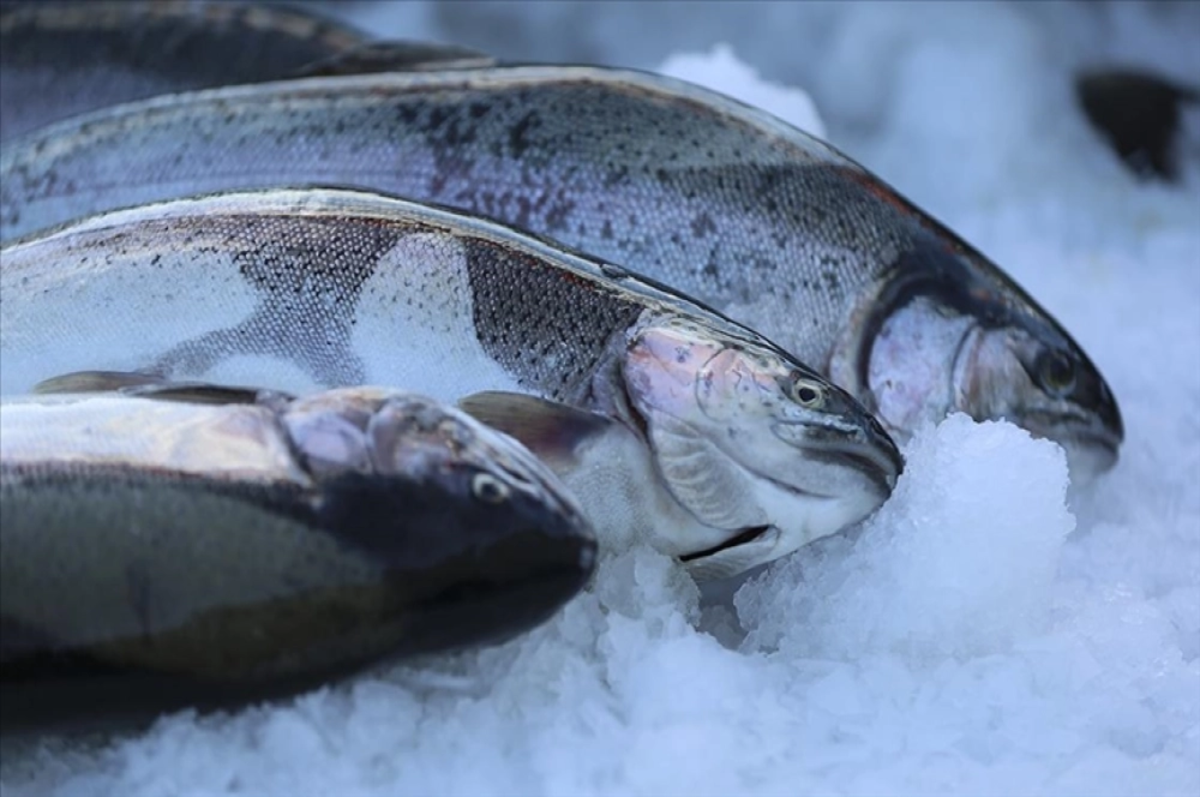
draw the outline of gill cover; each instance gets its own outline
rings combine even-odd
[[[670,493],[702,523],[722,529],[757,525],[767,522],[762,508],[745,499],[755,492],[749,474],[717,442],[704,426],[726,423],[736,417],[744,422],[746,413],[756,412],[754,376],[746,371],[733,373],[735,403],[716,395],[718,386],[725,383],[716,369],[724,365],[737,369],[740,364],[727,362],[735,356],[726,346],[710,341],[683,323],[647,327],[636,335],[622,364],[626,390],[634,411],[644,421],[647,438],[657,455],[656,460]],[[736,428],[726,425],[726,435],[736,438]]]

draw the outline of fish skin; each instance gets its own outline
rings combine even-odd
[[[853,399],[761,336],[658,285],[485,220],[396,199],[338,190],[278,190],[175,201],[108,214],[0,250],[0,360],[0,393],[27,393],[40,381],[77,370],[142,371],[174,380],[198,380],[299,392],[351,384],[400,384],[448,402],[486,389],[528,393],[618,420],[638,434],[672,497],[694,515],[708,499],[711,478],[746,485],[722,507],[730,523],[697,523],[691,528],[708,534],[678,541],[682,553],[707,550],[752,527],[771,527],[768,560],[859,520],[887,499],[903,463],[893,441]],[[658,445],[690,446],[688,481],[674,479]]]
[[[216,405],[115,394],[10,398],[0,403],[4,445],[0,458],[0,571],[5,587],[0,598],[0,675],[4,723],[38,724],[103,713],[91,700],[66,701],[39,688],[59,678],[80,689],[119,682],[117,708],[162,711],[189,705],[205,707],[283,696],[394,658],[500,642],[543,623],[586,584],[593,571],[597,546],[590,525],[561,482],[523,447],[450,406],[404,391],[352,387],[293,400],[264,392],[254,402]]]
[[[978,420],[1005,418],[1062,444],[1084,479],[1113,465],[1124,431],[1117,403],[1101,373],[1067,331],[993,263],[848,157],[769,115],[685,82],[639,72],[594,67],[507,66],[416,74],[322,78],[165,97],[103,112],[30,138],[0,153],[0,230],[6,238],[97,211],[190,193],[297,183],[339,184],[401,195],[478,213],[544,235],[661,281],[758,330],[855,395],[902,439],[913,430],[893,403],[888,382],[871,383],[873,344],[892,316],[917,298],[928,297],[946,314],[962,316],[996,341],[961,384],[953,383],[957,346],[936,355],[937,384],[902,384],[904,391],[924,397],[926,417],[962,410]],[[889,379],[908,379],[919,370],[901,359],[888,369]]]
[[[234,3],[73,1],[43,0],[38,2],[4,3],[0,8],[0,141],[52,122],[107,106],[170,92],[284,78],[365,44],[367,36],[300,9]]]

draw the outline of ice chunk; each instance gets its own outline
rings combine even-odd
[[[719,42],[707,53],[680,53],[671,55],[655,71],[665,75],[685,80],[725,94],[747,104],[763,109],[796,127],[822,139],[826,137],[825,127],[810,96],[803,89],[762,80],[755,69],[737,58],[731,45]]]
[[[1027,432],[1005,422],[976,423],[964,415],[955,415],[917,434],[907,448],[907,467],[892,498],[855,536],[824,541],[785,560],[742,588],[734,600],[743,626],[749,629],[747,649],[777,649],[789,656],[852,659],[867,652],[891,652],[917,658],[974,656],[1007,650],[1018,637],[1040,630],[1049,617],[1054,576],[1061,546],[1075,523],[1065,503],[1068,478],[1064,453],[1055,443],[1033,439]]]

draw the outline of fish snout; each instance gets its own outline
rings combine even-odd
[[[813,425],[798,423],[778,423],[773,430],[776,435],[801,449],[808,458],[819,463],[836,467],[841,482],[847,472],[857,474],[882,502],[890,495],[904,467],[904,460],[896,443],[878,420],[864,408],[847,403],[841,422],[834,424]],[[829,490],[830,494],[841,490]]]
[[[899,476],[903,473],[905,462],[897,444],[875,415],[863,409],[861,415],[863,419],[864,455],[865,459],[878,467],[887,485],[889,494],[894,487]]]
[[[557,503],[515,488],[491,471],[469,466],[438,468],[418,480],[381,479],[357,473],[346,473],[324,486],[321,510],[323,525],[334,530],[343,542],[379,567],[405,617],[404,653],[416,653],[504,641],[546,620],[586,585],[593,571],[597,544],[590,525],[581,515]]]

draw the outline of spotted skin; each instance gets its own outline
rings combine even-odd
[[[181,343],[164,353],[154,365],[156,371],[172,374],[206,373],[222,355],[249,354],[293,359],[319,383],[326,386],[360,384],[366,379],[365,366],[350,345],[353,316],[330,311],[340,306],[355,306],[368,276],[374,271],[382,255],[396,244],[403,232],[394,228],[347,219],[315,219],[301,226],[280,217],[238,216],[216,228],[199,223],[193,233],[194,255],[199,258],[219,253],[231,258],[246,284],[252,287],[257,297],[254,313],[237,325],[218,329]],[[161,224],[150,220],[141,234],[149,238],[162,235],[180,223]]]
[[[632,328],[644,308],[630,298],[551,267],[528,254],[469,242],[466,247],[468,272],[472,292],[478,299],[474,304],[474,324],[483,349],[511,372],[522,374],[525,383],[538,386],[549,398],[577,403],[585,399],[579,392],[602,366],[614,330]]]
[[[613,378],[621,344],[642,319],[662,315],[701,315],[706,326],[782,356],[778,349],[754,333],[623,271],[538,244],[514,245],[503,227],[352,192],[285,191],[216,197],[134,209],[7,248],[0,280],[6,297],[26,296],[25,301],[0,303],[1,354],[7,363],[0,380],[4,393],[24,393],[44,379],[77,370],[136,370],[173,379],[198,379],[293,390],[354,384],[414,384],[446,401],[483,389],[526,389],[552,399],[583,405],[593,400],[594,380]],[[101,309],[87,324],[88,346],[80,345],[79,301]]]
[[[989,260],[846,156],[763,113],[680,81],[629,71],[584,67],[512,66],[415,74],[333,78],[211,91],[132,104],[29,139],[0,154],[0,227],[7,238],[91,212],[188,193],[304,182],[356,186],[444,204],[514,224],[660,280],[764,334],[878,411],[867,366],[878,329],[907,303],[924,295],[980,326],[1033,344],[979,365],[978,384],[1014,384],[1006,369],[1025,381],[1015,396],[988,394],[960,405],[942,403],[952,392],[953,352],[943,352],[937,383],[907,386],[928,400],[936,415],[960,409],[982,419],[1007,418],[1073,448],[1099,449],[1110,467],[1124,432],[1113,393],[1085,352],[1049,314]],[[889,373],[912,371],[899,362]]]

